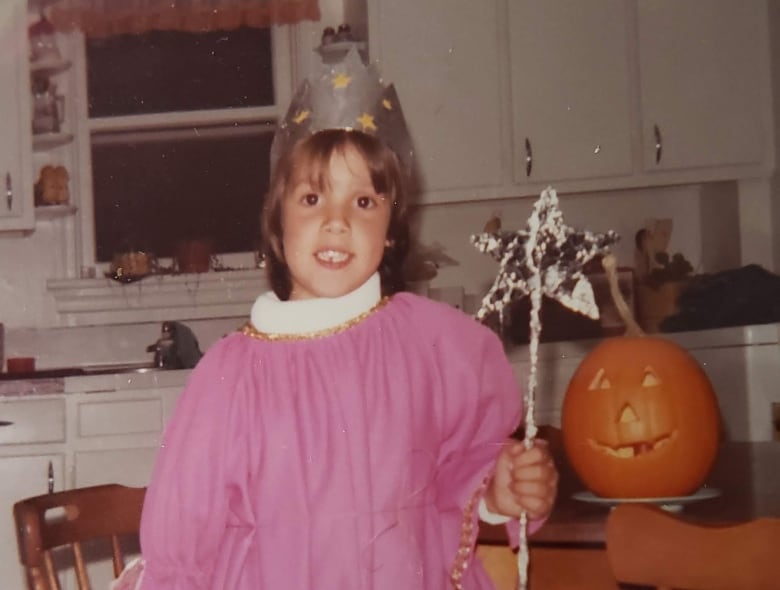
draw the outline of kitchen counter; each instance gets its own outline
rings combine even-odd
[[[715,390],[728,439],[735,441],[771,441],[774,434],[772,419],[774,405],[780,406],[780,392],[776,385],[780,380],[780,323],[732,327],[689,332],[652,334],[648,335],[671,340],[690,352],[703,368]],[[568,383],[580,363],[600,341],[590,340],[541,343],[539,347],[539,358],[537,378],[536,417],[539,424],[560,425],[560,412]],[[525,388],[530,367],[527,346],[517,346],[510,350],[508,355],[521,386]]]
[[[109,367],[101,369],[93,367],[85,371],[78,368],[67,369],[45,370],[31,374],[5,375],[0,382],[0,398],[11,397],[58,394],[99,392],[136,389],[146,389],[177,386],[183,386],[190,372],[190,369],[174,370],[120,370]]]

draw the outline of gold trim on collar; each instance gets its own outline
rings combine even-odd
[[[368,310],[355,317],[333,327],[317,331],[297,333],[268,333],[257,330],[251,321],[247,321],[239,330],[242,334],[259,340],[272,341],[296,341],[323,338],[343,332],[363,321],[369,316],[383,308],[389,301],[390,297],[383,297],[378,303]]]

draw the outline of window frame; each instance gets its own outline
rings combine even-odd
[[[271,38],[274,90],[274,104],[269,106],[171,112],[111,117],[89,118],[87,107],[86,44],[82,36],[75,62],[78,89],[84,98],[80,107],[83,129],[77,137],[81,184],[78,197],[79,207],[76,219],[76,257],[82,277],[86,272],[102,278],[109,270],[110,263],[96,261],[96,244],[94,220],[94,198],[91,161],[92,140],[103,142],[121,141],[141,136],[147,139],[166,138],[180,132],[179,127],[200,127],[209,137],[226,137],[237,133],[242,134],[255,125],[261,127],[269,122],[275,122],[283,117],[292,95],[297,59],[297,29],[295,25],[271,26]],[[219,254],[221,264],[233,268],[256,268],[255,252]],[[230,126],[234,123],[241,123],[237,131]],[[161,263],[170,264],[170,260],[162,259]]]

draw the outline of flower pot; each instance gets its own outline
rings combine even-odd
[[[175,246],[175,257],[178,270],[183,273],[200,273],[209,271],[211,264],[211,258],[213,250],[213,245],[211,240],[201,239],[179,240]]]

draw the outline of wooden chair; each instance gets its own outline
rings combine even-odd
[[[109,484],[64,491],[38,496],[19,501],[13,507],[16,526],[20,561],[25,570],[29,590],[60,590],[60,584],[52,553],[55,549],[68,546],[72,548],[75,572],[79,590],[90,590],[83,548],[83,544],[96,539],[110,540],[114,577],[118,576],[124,567],[124,560],[119,539],[121,535],[138,534],[145,489],[127,487],[115,484]]]
[[[741,524],[726,526],[703,525],[684,520],[655,506],[626,504],[613,509],[607,520],[607,557],[615,578],[620,582],[667,589],[708,590],[767,590],[780,588],[780,518],[762,518]]]

